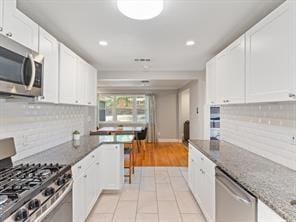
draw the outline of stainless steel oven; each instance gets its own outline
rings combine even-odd
[[[73,222],[72,211],[72,182],[71,182],[62,194],[58,197],[54,203],[55,204],[50,205],[48,209],[44,212],[36,219],[35,218],[34,222]]]
[[[252,195],[245,190],[231,178],[218,168],[216,168],[216,222],[257,222],[257,199]]]
[[[31,53],[20,54],[16,52],[4,47],[0,47],[0,93],[4,94],[24,96],[35,97],[42,95],[42,87],[43,65],[43,59],[40,55],[35,56]]]

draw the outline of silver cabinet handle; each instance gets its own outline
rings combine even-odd
[[[191,162],[194,162],[194,159],[191,159]]]
[[[289,93],[288,97],[289,95],[289,98],[295,98],[296,96],[296,94],[292,93]]]
[[[78,100],[76,100],[75,103],[78,103]]]
[[[88,102],[88,104],[91,104],[91,102]]]
[[[204,159],[202,156],[201,158],[202,162]]]
[[[13,34],[10,32],[9,32],[5,34],[7,35],[5,36],[12,37]]]
[[[95,155],[92,155],[92,158],[95,158]]]
[[[78,165],[78,169],[81,169],[83,167],[79,166]]]
[[[100,162],[95,163],[98,165],[100,165]]]
[[[87,175],[84,175],[84,178],[87,178]]]
[[[2,32],[3,31],[3,27],[0,27],[0,31]]]

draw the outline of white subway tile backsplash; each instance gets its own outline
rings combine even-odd
[[[0,106],[0,138],[13,137],[15,138],[17,153],[17,155],[12,159],[17,160],[60,144],[72,140],[72,131],[78,130],[83,134],[88,134],[90,129],[94,129],[96,125],[95,120],[95,108],[93,107],[74,106],[68,105],[40,104],[21,102],[1,101]]]
[[[296,103],[290,102],[285,102],[281,103],[248,104],[240,105],[221,106],[221,139],[227,141],[272,160],[295,170],[296,170],[296,145],[292,145],[292,137],[296,135]]]

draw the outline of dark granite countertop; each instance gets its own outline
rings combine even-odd
[[[14,164],[29,163],[51,163],[68,164],[73,165],[78,162],[98,147],[103,144],[115,144],[130,143],[134,140],[134,135],[99,135],[95,136],[82,136],[78,142],[72,141],[67,142],[54,147],[49,149],[33,155],[21,160],[15,162]]]
[[[191,144],[211,160],[247,190],[289,222],[296,222],[296,206],[292,206],[290,203],[291,200],[296,200],[296,171],[283,166],[265,158],[250,152],[246,150],[224,141],[191,140],[190,143]]]

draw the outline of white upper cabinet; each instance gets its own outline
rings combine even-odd
[[[37,24],[19,10],[17,9],[16,4],[16,0],[3,0],[3,29],[2,33],[13,40],[21,44],[26,47],[31,49],[37,52],[38,50],[38,24]]]
[[[76,84],[76,96],[79,104],[84,105],[92,106],[96,105],[96,96],[97,76],[97,70],[83,60],[79,58],[78,61],[78,65],[77,63],[78,68]]]
[[[43,95],[40,99],[40,101],[45,102],[54,103],[58,103],[58,99],[59,71],[59,60],[58,41],[52,36],[43,29],[40,26],[39,33],[39,52],[43,57],[44,55],[43,70]]]
[[[0,33],[4,32],[3,31],[3,0],[0,0]]]
[[[216,93],[217,95],[216,88],[217,90],[216,73],[216,59],[215,57],[209,61],[206,65],[206,80],[207,98],[207,104],[212,105],[216,104],[217,103],[216,98]]]
[[[80,58],[78,58],[77,62],[77,66],[76,85],[76,99],[80,105],[87,105],[87,93],[88,77],[88,66],[90,65]]]
[[[87,91],[87,105],[94,106],[96,105],[97,97],[97,71],[94,67],[90,66],[88,68],[88,85],[86,89]]]
[[[60,44],[59,51],[59,101],[60,103],[69,104],[78,104],[78,100],[76,98],[76,88],[77,66],[77,62],[78,56],[73,52],[65,46],[62,44]]]
[[[222,104],[245,103],[245,36],[243,35],[220,53],[216,56],[217,90],[217,103]]]
[[[287,1],[253,27],[246,33],[246,102],[259,102],[282,101],[292,100],[295,99],[295,81],[296,71],[295,67],[296,61],[296,37],[295,32],[296,28],[295,3],[292,1]]]

